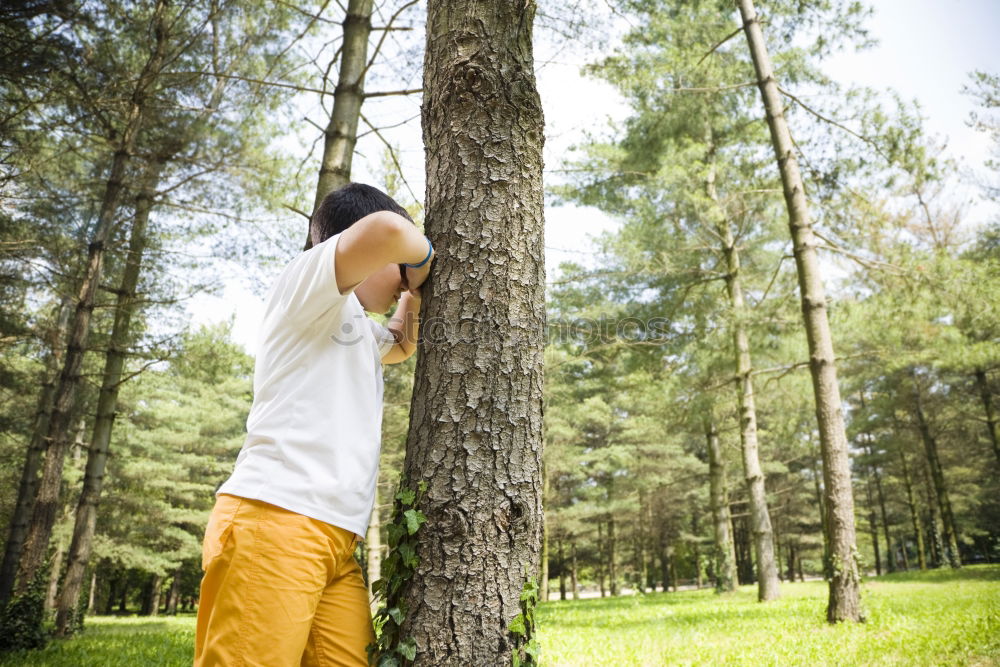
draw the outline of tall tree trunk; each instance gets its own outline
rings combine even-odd
[[[830,544],[829,530],[827,520],[828,516],[825,510],[825,506],[824,499],[820,484],[821,476],[813,460],[811,467],[814,483],[814,490],[821,521],[821,526],[823,542],[822,565],[824,578],[828,580],[832,577],[832,556]]]
[[[88,601],[85,612],[88,615],[93,613],[95,609],[95,604],[97,581],[97,572],[95,567],[91,573],[91,579],[88,594]]]
[[[66,548],[64,540],[57,538],[54,552],[51,559],[49,573],[49,578],[43,607],[47,616],[55,607],[56,599],[61,572]]]
[[[871,536],[875,562],[876,576],[880,576],[882,573],[878,529],[871,485],[870,472],[870,467],[865,466],[866,475],[865,478],[865,487],[868,512],[869,529]]]
[[[78,500],[73,534],[66,573],[56,615],[56,636],[66,636],[76,626],[73,617],[78,608],[78,600],[92,548],[98,510],[125,361],[131,334],[131,322],[135,307],[137,285],[147,240],[146,228],[164,162],[158,160],[149,164],[144,171],[135,209],[123,274],[117,292],[114,321],[107,351],[81,495]]]
[[[722,446],[719,441],[719,434],[712,420],[705,422],[705,436],[708,441],[708,466],[709,504],[712,509],[712,522],[715,540],[712,551],[713,567],[715,574],[715,589],[718,594],[736,590],[736,553],[730,531],[729,502],[726,485],[726,460],[722,453]]]
[[[166,614],[171,615],[176,615],[178,603],[180,595],[180,591],[182,568],[178,567],[173,574],[170,591],[169,590],[166,610]]]
[[[942,523],[944,527],[945,549],[949,563],[952,568],[961,568],[961,562],[958,546],[957,534],[946,483],[938,454],[937,443],[932,433],[923,408],[923,401],[917,375],[913,373],[915,408],[919,430],[925,447],[925,451],[941,513]]]
[[[925,455],[921,468],[923,485],[926,498],[927,514],[927,522],[929,530],[932,566],[936,568],[943,564],[945,551],[938,514],[938,504],[930,473],[928,469],[929,465]]]
[[[404,471],[411,484],[428,483],[421,509],[427,516],[427,527],[416,534],[420,566],[402,594],[409,610],[401,632],[416,639],[418,665],[509,663],[519,640],[507,628],[520,611],[520,597],[527,578],[537,576],[542,533],[541,480],[543,365],[545,314],[542,160],[543,118],[535,81],[531,39],[535,2],[493,4],[432,0],[428,3],[422,120],[427,157],[426,230],[439,254],[427,285],[421,315],[424,321],[462,326],[429,344],[423,336],[417,363]]]
[[[924,540],[924,533],[914,493],[912,480],[910,475],[906,457],[902,447],[899,447],[899,453],[902,467],[904,487],[906,494],[908,507],[910,511],[911,519],[915,536],[919,567],[922,572],[927,569],[927,565]]]
[[[577,562],[576,541],[574,536],[571,542],[570,550],[571,552],[571,566],[570,573],[572,594],[574,600],[579,599],[578,573],[577,566]]]
[[[340,53],[341,59],[330,118],[324,134],[324,147],[313,210],[315,211],[328,193],[350,183],[353,155],[357,139],[357,130],[364,97],[364,83],[367,70],[368,46],[374,0],[349,0],[343,25],[343,38]],[[305,248],[311,248],[312,242],[307,233]]]
[[[613,597],[619,594],[617,567],[617,553],[616,549],[617,543],[614,515],[608,519],[607,530],[607,540],[606,538],[608,565],[609,587],[610,595]]]
[[[978,367],[975,371],[976,384],[983,406],[986,420],[987,433],[999,465],[1000,463],[1000,437],[998,437],[998,421],[993,411],[990,390],[986,375],[985,369]]]
[[[875,497],[879,505],[881,521],[886,544],[886,562],[887,570],[890,574],[896,570],[895,555],[890,534],[886,508],[885,497],[883,491],[881,474],[875,459],[874,437],[866,431],[861,436],[868,459],[868,467],[875,485]],[[866,409],[864,392],[860,391],[859,396],[862,410]]]
[[[829,584],[828,622],[864,621],[860,601],[860,573],[858,567],[850,464],[831,334],[826,309],[826,299],[803,184],[793,144],[783,113],[782,103],[757,15],[752,0],[737,0],[765,109],[773,146],[783,185],[796,264],[808,346],[823,460],[826,507],[834,568]]]
[[[698,513],[696,510],[691,516],[691,549],[692,555],[694,562],[694,568],[695,588],[701,590],[702,581],[701,570],[701,550],[698,543],[698,535],[701,531],[701,526],[698,525]]]
[[[126,168],[134,150],[137,135],[142,126],[152,88],[163,64],[168,39],[165,18],[167,0],[158,0],[154,9],[150,30],[155,36],[151,53],[138,79],[130,101],[119,143],[113,157],[98,218],[88,250],[88,256],[78,295],[76,309],[69,331],[65,360],[55,394],[47,438],[48,443],[38,495],[18,567],[18,589],[23,590],[32,579],[36,570],[44,561],[59,501],[64,459],[70,440],[70,425],[74,411],[96,294],[102,275],[106,245],[110,237],[124,184]]]
[[[600,593],[600,597],[604,598],[606,594],[604,566],[604,549],[603,526],[602,522],[598,521],[597,524],[598,528],[597,551],[597,567],[596,567]]]
[[[880,510],[880,516],[886,545],[887,553],[886,563],[888,572],[892,574],[896,569],[895,557],[892,545],[886,507],[885,499],[882,487],[881,478],[878,468],[873,461],[872,470],[874,478],[876,495]],[[869,455],[872,456],[872,449],[869,445]]]
[[[378,486],[376,485],[373,507],[365,539],[367,550],[366,575],[370,587],[381,578],[382,547],[381,538],[381,518]],[[378,600],[372,597],[371,604],[373,612],[378,605]]]
[[[560,600],[566,600],[567,596],[565,576],[565,562],[563,544],[561,537],[557,541],[557,547],[559,562],[559,582]]]
[[[39,473],[48,442],[46,438],[53,406],[56,379],[65,348],[65,342],[72,303],[70,298],[64,297],[58,309],[56,320],[48,337],[49,349],[45,364],[44,381],[38,400],[31,438],[26,453],[19,485],[17,498],[0,567],[0,610],[6,605],[13,590],[20,556],[31,518],[38,489]]]
[[[756,413],[749,339],[746,328],[747,311],[742,290],[741,267],[738,248],[729,223],[719,202],[715,183],[714,142],[710,127],[707,132],[709,151],[709,165],[706,188],[716,219],[716,232],[722,239],[722,253],[726,261],[727,272],[725,277],[731,320],[736,387],[738,400],[741,449],[745,480],[747,487],[758,579],[758,601],[776,600],[780,594],[775,556],[774,537],[766,496],[764,473],[760,465]]]

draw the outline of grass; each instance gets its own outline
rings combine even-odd
[[[828,585],[821,581],[781,585],[782,599],[764,605],[756,602],[756,586],[747,586],[721,597],[708,590],[657,594],[625,598],[554,602],[539,609],[539,634],[545,666],[637,665],[810,665],[896,665],[909,667],[919,665],[1000,665],[1000,566],[972,566],[957,571],[945,570],[900,573],[868,580],[863,586],[862,600],[867,623],[831,626],[824,621]]]
[[[962,665],[981,667],[1000,664],[1000,566],[974,566],[961,569],[900,573],[869,580],[864,584],[863,601],[868,620],[865,624],[825,624],[826,583],[817,581],[782,585],[782,599],[768,604],[757,604],[755,586],[742,587],[733,594],[718,596],[707,590],[541,604],[538,613],[543,666],[701,665],[877,665],[881,666]],[[0,666],[87,667],[182,666],[191,665],[194,635],[194,616],[150,618],[88,617],[85,633],[75,639],[52,642],[45,650],[0,656]]]

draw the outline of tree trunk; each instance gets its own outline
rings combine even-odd
[[[1000,463],[1000,437],[998,437],[998,421],[993,411],[991,399],[991,394],[987,380],[986,373],[983,368],[977,368],[975,372],[976,384],[983,406],[986,419],[987,433],[999,465]]]
[[[865,487],[868,512],[869,530],[871,534],[872,543],[874,554],[874,561],[876,572],[876,576],[881,576],[881,562],[879,541],[878,530],[871,486],[870,471],[869,467],[865,465]]]
[[[169,590],[166,610],[166,614],[171,615],[176,615],[178,603],[180,595],[180,589],[182,568],[178,567],[173,574],[170,591]]]
[[[671,547],[667,551],[669,563],[669,573],[670,585],[673,592],[677,592],[678,582],[676,567],[677,556],[675,548]]]
[[[382,545],[381,540],[381,517],[379,504],[379,491],[376,483],[373,507],[366,535],[365,542],[367,549],[367,580],[370,587],[381,578]],[[372,596],[371,601],[372,612],[378,607],[378,601]]]
[[[739,252],[728,221],[721,219],[718,224],[718,232],[722,239],[722,252],[726,261],[727,271],[725,279],[730,309],[738,406],[742,460],[748,496],[758,581],[758,600],[763,602],[777,599],[780,595],[776,563],[773,530],[767,503],[764,477],[759,458],[758,434],[749,340],[746,328],[746,310],[740,275],[741,269]],[[708,195],[715,204],[715,208],[722,217],[714,182],[714,168],[710,167],[707,182]]]
[[[909,508],[915,536],[919,568],[922,572],[927,569],[927,565],[924,540],[924,533],[914,493],[912,480],[910,476],[906,456],[901,446],[899,452],[902,467],[904,487],[906,492],[908,509]]]
[[[882,485],[882,480],[875,457],[875,450],[873,444],[874,439],[870,433],[864,431],[861,436],[868,459],[868,467],[875,485],[875,496],[879,506],[881,519],[886,545],[886,562],[887,570],[890,574],[896,570],[895,555],[890,534],[885,501]],[[862,390],[859,394],[861,410],[866,410],[864,393]]]
[[[68,297],[64,297],[60,305],[57,316],[49,337],[49,349],[44,374],[45,380],[39,396],[31,438],[27,450],[20,480],[17,499],[11,522],[0,572],[0,610],[9,600],[14,586],[19,559],[30,522],[38,489],[39,473],[48,442],[46,438],[51,417],[57,374],[63,355],[72,302]]]
[[[579,599],[578,575],[577,566],[576,540],[572,539],[570,548],[571,552],[571,568],[570,572],[571,582],[571,587],[574,601],[575,600]]]
[[[416,536],[420,566],[402,595],[409,610],[401,631],[416,641],[418,665],[510,663],[520,640],[507,627],[520,612],[520,597],[527,578],[537,576],[542,534],[541,480],[543,365],[545,314],[542,161],[543,119],[535,83],[532,44],[533,2],[497,4],[429,1],[422,118],[427,158],[426,230],[439,254],[424,292],[423,327],[410,415],[404,474],[411,484],[429,484],[421,506],[428,523]]]
[[[860,575],[858,567],[850,465],[831,334],[826,309],[826,301],[805,194],[793,143],[783,113],[782,104],[759,22],[752,0],[737,0],[764,105],[773,146],[782,180],[797,271],[808,346],[823,460],[826,507],[834,568],[829,584],[828,622],[864,621],[860,601]]]
[[[656,552],[659,557],[659,579],[661,587],[665,593],[668,589],[669,580],[668,561],[668,544],[667,527],[665,523],[661,521],[659,526],[657,547]]]
[[[91,574],[91,579],[88,594],[88,601],[85,612],[87,614],[93,614],[95,609],[95,604],[97,581],[97,572],[95,567]]]
[[[874,477],[876,496],[879,505],[881,521],[886,542],[887,556],[886,561],[888,572],[891,573],[896,570],[895,555],[892,547],[892,543],[889,528],[885,499],[882,487],[881,475],[873,461],[872,468]],[[872,456],[872,448],[869,446],[869,455]]]
[[[162,576],[157,574],[153,574],[150,579],[146,589],[143,601],[143,607],[141,611],[141,615],[148,616],[157,616],[159,611],[159,601],[161,593],[162,581]]]
[[[152,52],[139,76],[128,108],[120,141],[113,157],[98,218],[88,250],[88,256],[78,295],[76,310],[69,330],[67,350],[62,371],[56,390],[47,438],[48,444],[36,503],[18,567],[18,589],[23,590],[32,579],[36,570],[44,561],[59,502],[65,453],[70,443],[70,425],[75,407],[96,293],[102,276],[105,247],[110,237],[124,184],[126,168],[134,150],[136,137],[142,125],[152,87],[163,63],[167,45],[167,29],[164,23],[167,0],[157,0],[150,30],[155,36]]]
[[[49,578],[43,607],[47,616],[55,607],[56,598],[65,552],[65,542],[61,539],[56,539],[57,544],[51,559],[49,573]]]
[[[608,549],[608,589],[612,597],[618,595],[618,565],[617,540],[615,536],[615,517],[611,516],[608,520],[608,537],[607,541]]]
[[[563,546],[563,541],[560,537],[557,542],[558,547],[559,569],[559,582],[560,600],[567,600],[567,594],[565,578],[565,562]]]
[[[341,58],[330,119],[324,134],[324,147],[313,210],[317,209],[326,195],[350,182],[353,155],[357,139],[357,130],[364,97],[364,83],[367,70],[368,46],[374,0],[349,0],[343,25],[343,38],[340,52]],[[312,242],[307,233],[305,249],[311,248]]]
[[[696,588],[700,590],[703,584],[701,556],[699,546],[699,538],[700,528],[698,520],[698,514],[696,510],[692,515],[692,520],[691,524],[692,536],[691,544],[693,564],[695,572]]]
[[[820,480],[821,476],[815,465],[815,460],[811,466],[811,471],[813,475],[815,496],[820,515],[823,543],[822,563],[824,579],[830,580],[832,576],[832,556],[830,548],[830,540],[823,496],[820,484]]]
[[[114,321],[107,351],[81,495],[78,500],[75,522],[67,569],[56,615],[56,636],[66,636],[76,626],[73,617],[77,610],[79,598],[91,552],[117,405],[118,396],[131,333],[131,321],[135,309],[136,291],[147,240],[146,230],[159,178],[164,166],[163,162],[158,160],[147,166],[142,177],[141,187],[137,198],[123,274],[117,292]]]
[[[924,413],[921,392],[916,374],[913,374],[915,405],[918,427],[925,447],[925,451],[941,513],[941,518],[944,528],[945,546],[948,562],[952,568],[961,568],[961,562],[958,546],[957,534],[946,484],[938,455],[937,442],[930,430],[929,424]]]
[[[604,544],[602,523],[598,520],[597,559],[597,574],[601,599],[606,596],[605,578],[604,571]]]

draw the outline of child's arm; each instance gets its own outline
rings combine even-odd
[[[421,300],[419,288],[414,288],[402,295],[394,315],[389,321],[386,326],[396,340],[396,343],[382,359],[382,363],[389,364],[401,363],[410,357],[416,350],[419,328],[419,315]]]
[[[429,243],[425,236],[409,221],[397,214],[387,211],[380,211],[364,217],[341,233],[335,252],[334,267],[337,286],[342,295],[388,264],[419,263],[428,255]],[[430,262],[418,269],[407,269],[411,287],[419,286],[426,278]]]

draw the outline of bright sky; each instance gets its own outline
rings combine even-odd
[[[920,102],[929,132],[947,140],[946,153],[969,169],[980,170],[989,150],[982,138],[964,124],[974,103],[960,92],[970,71],[980,69],[995,72],[1000,61],[1000,41],[995,34],[1000,24],[1000,0],[873,0],[877,12],[869,27],[881,44],[861,53],[839,55],[829,62],[825,71],[844,83],[857,83],[880,89],[894,88],[906,99]],[[538,83],[546,119],[546,179],[550,184],[559,178],[553,171],[571,146],[582,140],[587,131],[600,133],[609,123],[624,118],[628,110],[610,86],[579,75],[580,67],[595,55],[564,50],[554,53],[543,44],[536,48]],[[574,207],[546,207],[546,263],[550,277],[560,262],[588,257],[592,235],[614,228],[614,223],[597,210]],[[264,308],[260,298],[245,287],[245,281],[228,280],[222,297],[198,296],[189,307],[194,323],[219,321],[235,315],[234,338],[254,353],[256,328]],[[416,195],[423,196],[424,186],[420,131],[418,118],[404,127],[385,132],[389,141],[399,147],[405,175]],[[419,113],[419,98],[386,98],[381,110],[365,108],[365,114],[375,122],[376,112],[399,121]],[[378,140],[370,136],[358,143],[362,157],[355,158],[355,179],[376,181],[369,172],[369,163],[376,165],[383,151]],[[975,223],[1000,215],[999,203],[978,201],[968,210]],[[970,191],[961,195],[974,200],[977,193]]]

